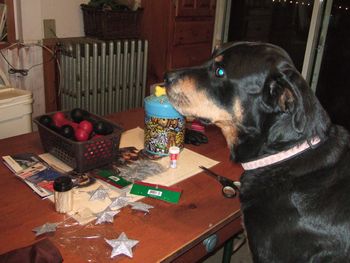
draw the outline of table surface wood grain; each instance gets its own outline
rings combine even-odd
[[[226,240],[241,230],[239,203],[238,199],[226,199],[221,193],[221,185],[212,178],[201,172],[175,185],[183,190],[179,204],[172,204],[146,197],[142,201],[155,207],[149,214],[137,213],[126,206],[116,217],[113,224],[106,226],[106,229],[112,229],[117,235],[124,231],[129,238],[139,240],[139,244],[133,249],[133,259],[123,256],[118,256],[118,262],[195,262],[207,254],[202,243],[204,239],[215,233],[218,233],[218,246],[223,244]],[[1,162],[0,170],[0,254],[18,248],[29,245],[44,237],[36,238],[32,229],[47,222],[62,222],[66,217],[55,212],[53,203],[48,200],[42,200],[28,187],[16,177]],[[190,149],[220,162],[212,168],[215,172],[234,180],[238,180],[242,170],[241,166],[231,162],[225,140],[219,129],[213,126],[206,127],[206,133],[210,142],[199,146],[185,145]],[[70,246],[63,242],[57,242],[60,231],[65,231],[59,227],[55,233],[49,235],[61,252],[65,262],[86,262],[89,256],[91,261],[102,262],[110,248],[105,242],[93,240],[84,240],[88,250],[84,253],[84,248],[76,247],[77,242]],[[43,153],[38,132],[27,134],[0,140],[0,156],[26,152]],[[116,113],[105,117],[120,125],[126,130],[139,126],[143,129],[144,117],[143,109],[134,109],[126,112]]]

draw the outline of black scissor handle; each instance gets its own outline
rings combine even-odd
[[[231,186],[227,185],[227,186],[222,187],[222,191],[223,195],[227,198],[234,198],[237,194],[237,192],[235,188]]]
[[[203,169],[207,174],[215,178],[215,179],[221,183],[222,187],[222,191],[223,195],[227,198],[234,198],[239,190],[239,189],[235,183],[235,182],[225,177],[219,175],[207,168],[203,166],[199,166],[199,168]]]

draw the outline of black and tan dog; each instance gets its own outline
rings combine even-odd
[[[350,262],[350,166],[349,135],[343,128],[332,124],[328,116],[301,75],[295,68],[289,56],[283,49],[270,44],[242,42],[228,45],[214,52],[213,58],[202,66],[179,70],[167,73],[165,77],[168,97],[177,110],[183,114],[206,119],[220,127],[230,148],[233,161],[241,163],[245,171],[241,178],[241,188],[240,197],[245,227],[254,262]]]

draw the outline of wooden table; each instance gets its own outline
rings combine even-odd
[[[216,248],[220,247],[242,229],[238,199],[226,199],[221,193],[221,185],[213,179],[202,172],[175,185],[183,190],[179,204],[170,204],[162,201],[149,198],[144,198],[143,202],[153,205],[150,214],[136,213],[127,207],[120,212],[111,227],[118,234],[124,231],[129,238],[139,240],[139,244],[133,249],[134,255],[132,259],[125,256],[118,256],[118,262],[195,262],[204,257],[208,254],[202,241],[216,233],[218,238]],[[11,173],[4,165],[0,163],[0,254],[21,247],[29,245],[37,241],[32,229],[47,222],[58,222],[63,221],[64,215],[56,213],[52,202],[48,200],[42,200],[28,187]],[[224,138],[217,127],[208,127],[206,131],[209,139],[209,143],[201,146],[186,145],[189,149],[221,162],[212,168],[215,172],[237,181],[243,169],[229,160],[229,152]],[[38,133],[32,133],[0,140],[0,156],[26,152],[43,153]],[[143,127],[144,112],[141,108],[126,112],[118,113],[108,116],[109,119],[121,125],[126,130],[138,126]],[[86,256],[83,250],[78,253],[75,248],[57,244],[66,262],[86,262]],[[97,258],[99,253],[105,253],[111,249],[105,242],[96,242],[92,239],[89,244],[95,248]]]

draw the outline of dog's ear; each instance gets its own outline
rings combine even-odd
[[[263,100],[265,108],[267,107],[271,112],[277,112],[291,114],[292,118],[292,123],[294,130],[300,133],[304,130],[306,123],[305,113],[303,101],[301,94],[302,89],[308,88],[306,82],[300,74],[299,72],[292,68],[290,68],[285,70],[274,73],[269,76],[265,82],[264,86],[263,95]]]
[[[221,62],[223,59],[223,55],[221,55],[222,42],[221,44],[221,42],[217,42],[214,49],[212,53],[212,58],[217,62]]]
[[[221,42],[217,42],[214,49],[212,53],[212,59],[215,59],[216,62],[221,62],[223,59],[223,53],[227,50],[236,45],[240,44],[240,42],[230,42],[222,44]]]
[[[212,52],[212,58],[215,58],[220,52],[220,48],[221,50],[222,45],[221,41],[216,41],[215,46]]]

